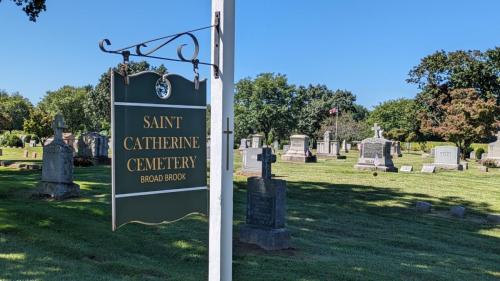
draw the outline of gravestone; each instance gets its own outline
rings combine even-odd
[[[488,172],[489,170],[490,169],[486,166],[482,166],[482,165],[478,167],[479,171],[482,172]]]
[[[462,166],[464,170],[468,170],[468,162],[466,161],[460,161],[460,163]]]
[[[26,143],[27,136],[25,135],[21,135],[20,138],[22,143],[22,147],[25,147]]]
[[[73,182],[73,149],[63,141],[62,135],[62,131],[65,127],[64,119],[61,114],[57,114],[53,122],[54,136],[53,141],[43,147],[42,179],[39,183],[37,193],[42,196],[49,196],[56,199],[62,199],[79,196],[79,186]]]
[[[240,233],[239,238],[241,242],[254,244],[266,250],[275,250],[286,249],[290,247],[290,232],[285,228],[286,208],[286,181],[271,178],[271,163],[275,161],[276,157],[272,153],[270,148],[262,148],[262,154],[258,154],[258,158],[261,163],[262,177],[251,177],[247,179],[247,192],[246,223],[240,229]]]
[[[98,159],[108,159],[108,150],[109,148],[108,143],[108,139],[107,137],[96,132],[87,132],[89,133],[82,134],[79,138],[77,144],[78,149],[77,150],[77,155],[80,157]]]
[[[481,160],[487,159],[488,155],[488,153],[482,153],[481,156]]]
[[[261,148],[263,146],[263,142],[264,136],[260,134],[256,134],[252,135],[252,140],[251,147],[254,148]]]
[[[342,142],[342,152],[347,153],[349,152],[349,149],[346,141],[345,138]]]
[[[75,137],[72,133],[64,133],[63,132],[62,137],[63,142],[67,144],[71,147],[74,152],[78,150],[77,141]],[[51,143],[54,139],[54,137],[50,137],[45,140],[44,145],[45,146]]]
[[[406,142],[405,147],[406,145],[406,150],[409,151],[411,150],[412,146],[411,142]]]
[[[492,213],[494,214],[488,214],[486,218],[486,221],[489,223],[496,224],[500,224],[500,214],[496,214]]]
[[[360,170],[379,170],[389,172],[397,172],[398,170],[394,165],[392,161],[392,156],[390,155],[391,149],[391,141],[383,138],[381,128],[375,123],[372,129],[374,132],[374,137],[365,139],[361,143],[361,148],[359,154],[359,158],[357,163],[354,167]]]
[[[1,148],[0,150],[0,155],[1,157],[3,152]]]
[[[434,165],[424,164],[421,170],[421,173],[435,173],[436,169],[436,167]]]
[[[262,176],[262,164],[259,159],[258,155],[262,154],[265,149],[267,152],[267,148],[248,148],[243,151],[242,160],[241,174],[243,175],[252,176]],[[273,156],[274,158],[277,156]]]
[[[29,158],[29,151],[28,150],[24,150],[23,153],[24,158]]]
[[[246,138],[242,138],[240,141],[239,150],[242,151],[248,148],[248,143]]]
[[[36,159],[37,157],[37,152],[32,152],[32,158]]]
[[[394,157],[402,157],[401,146],[400,142],[398,141],[393,141],[391,144],[391,155]]]
[[[450,213],[453,217],[462,218],[464,217],[466,212],[466,208],[462,206],[452,206],[450,209]]]
[[[318,141],[317,144],[317,157],[320,158],[329,158],[344,159],[347,157],[343,155],[340,155],[340,148],[337,141],[332,141],[331,138],[331,131],[326,130],[323,136],[323,141]]]
[[[488,151],[486,159],[496,160],[494,161],[498,164],[496,165],[500,165],[500,130],[497,134],[497,139],[496,141],[489,144],[488,147]]]
[[[434,161],[433,165],[437,167],[435,168],[446,170],[463,170],[463,166],[460,162],[460,155],[459,148],[454,146],[438,146],[434,148],[435,157],[434,155]]]
[[[31,147],[36,147],[37,146],[37,142],[34,140],[30,140],[29,145]]]
[[[432,204],[427,202],[421,201],[420,201],[416,203],[416,208],[417,212],[427,213],[431,212],[432,206]]]
[[[283,150],[285,154],[290,148],[290,145],[283,145]]]
[[[282,160],[286,161],[299,162],[307,163],[310,162],[317,162],[316,156],[312,154],[308,147],[309,137],[305,135],[292,135],[290,138],[290,143],[291,143],[290,147],[282,157]]]
[[[472,151],[471,151],[469,155],[469,159],[474,160],[476,159],[476,154],[474,150]]]
[[[413,166],[409,165],[403,165],[402,167],[401,165],[400,171],[403,172],[412,172],[413,170]]]
[[[433,157],[435,157],[435,148],[433,148],[435,147],[431,148],[430,152],[430,156]]]
[[[269,148],[262,148],[262,153],[257,155],[257,161],[261,162],[261,177],[266,179],[270,179],[272,177],[271,170],[271,165],[276,162],[276,155],[272,154],[272,150]]]
[[[278,151],[279,149],[279,143],[276,139],[274,142],[273,140],[273,147],[274,151]]]

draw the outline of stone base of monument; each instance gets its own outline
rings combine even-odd
[[[359,170],[381,171],[386,172],[398,172],[398,168],[393,166],[382,166],[380,165],[378,166],[366,164],[357,164],[353,167]]]
[[[99,157],[95,158],[92,158],[92,160],[95,166],[96,165],[111,165],[111,158],[107,157]]]
[[[239,237],[240,241],[245,243],[254,244],[266,250],[276,250],[285,249],[290,247],[290,232],[285,228],[286,208],[286,181],[282,180],[262,178],[258,177],[251,177],[247,179],[247,195],[246,222],[240,229],[240,233]]]
[[[45,182],[41,181],[37,186],[36,194],[39,196],[47,196],[53,198],[57,200],[65,199],[73,197],[78,197],[80,192],[79,185],[74,183],[61,183]]]
[[[281,159],[284,161],[296,162],[307,163],[312,163],[317,162],[317,157],[314,155],[311,156],[307,156],[299,154],[287,154],[281,156]]]
[[[457,170],[461,171],[465,169],[464,168],[462,164],[446,164],[434,163],[433,165],[439,170]]]
[[[260,227],[249,225],[243,225],[240,229],[239,238],[241,242],[252,244],[256,245],[266,250],[279,250],[286,249],[290,248],[290,233],[287,229],[283,228],[275,229],[271,228],[267,229]]]

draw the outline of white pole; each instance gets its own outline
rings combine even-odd
[[[212,23],[215,23],[215,12],[220,12],[219,73],[219,79],[214,78],[214,72],[212,68],[211,77],[211,129],[210,174],[209,233],[209,268],[208,273],[209,281],[232,281],[232,245],[233,217],[233,165],[234,119],[233,103],[234,95],[234,47],[235,25],[235,5],[234,0],[212,0]],[[212,32],[212,63],[215,63],[214,48],[215,28]]]

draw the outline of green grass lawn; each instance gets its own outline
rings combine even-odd
[[[377,177],[368,172],[362,172],[352,169],[358,154],[351,152],[346,160],[332,160],[309,164],[284,163],[279,161],[272,167],[276,176],[288,182],[287,199],[288,216],[287,224],[292,234],[293,249],[268,253],[255,247],[237,242],[239,224],[244,221],[246,177],[235,175],[234,204],[234,249],[233,276],[235,281],[246,280],[500,280],[500,227],[484,223],[485,214],[495,212],[500,214],[500,171],[494,168],[488,173],[479,173],[476,163],[471,163],[469,171],[429,174],[379,173]],[[40,171],[20,171],[0,167],[0,280],[206,280],[208,230],[207,217],[192,216],[176,223],[158,226],[130,224],[113,233],[111,227],[110,184],[110,166],[98,166],[86,168],[75,168],[75,179],[81,188],[82,197],[61,202],[32,199],[30,193],[40,178]],[[414,153],[395,160],[396,165],[413,164],[415,170],[419,171],[423,163],[433,161]],[[466,219],[454,219],[447,216],[449,206],[458,204],[466,206],[469,212]],[[435,210],[432,214],[417,214],[412,209],[418,199],[432,202]],[[15,152],[6,149],[0,159],[22,159],[22,149]],[[240,165],[241,159],[238,154],[235,160],[237,170]]]

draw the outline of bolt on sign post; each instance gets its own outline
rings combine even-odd
[[[154,72],[146,72],[125,76],[112,70],[111,79],[112,107],[112,226],[113,230],[129,222],[136,222],[151,224],[174,221],[195,213],[207,214],[208,198],[207,188],[206,109],[206,81],[200,81],[196,90],[195,83],[180,76],[171,74],[162,76]]]

